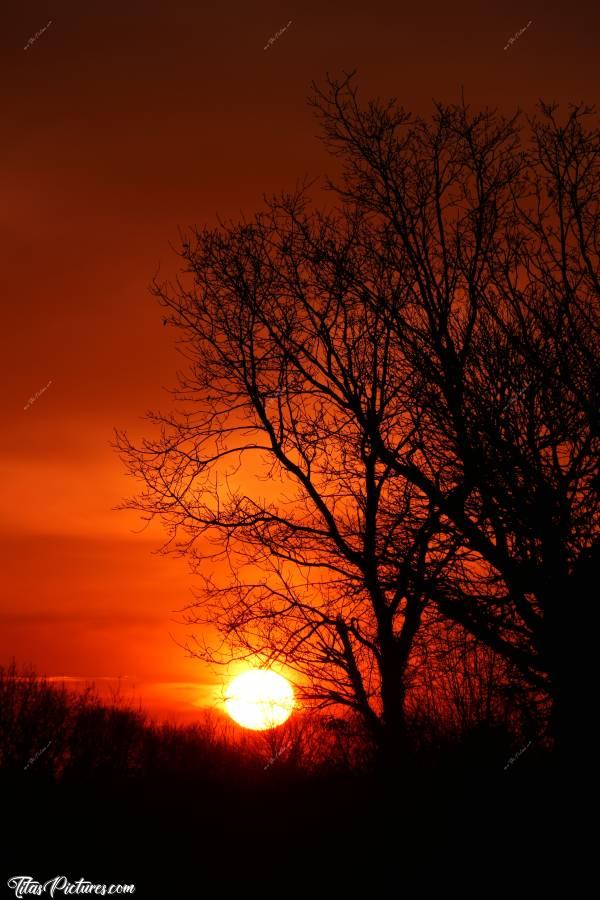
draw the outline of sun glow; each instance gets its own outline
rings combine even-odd
[[[286,721],[291,714],[295,704],[292,686],[283,676],[271,671],[258,669],[246,671],[234,678],[228,686],[225,697],[225,708],[230,717],[241,726],[254,730],[263,730],[275,727]]]

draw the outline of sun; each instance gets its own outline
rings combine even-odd
[[[288,719],[293,710],[295,703],[292,686],[284,677],[272,671],[259,669],[245,671],[233,679],[228,686],[225,697],[225,708],[230,717],[241,726],[254,730],[263,730],[273,728],[280,725]]]

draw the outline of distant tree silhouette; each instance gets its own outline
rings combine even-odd
[[[0,791],[13,779],[16,787],[30,780],[78,785],[132,779],[155,787],[156,781],[201,780],[207,783],[252,777],[263,781],[274,773],[364,772],[368,748],[357,716],[340,717],[302,711],[277,728],[254,733],[239,727],[219,709],[200,708],[194,724],[184,725],[153,721],[143,709],[115,691],[110,698],[102,698],[92,684],[71,690],[13,662],[7,666],[0,665]]]
[[[373,221],[374,240],[396,286],[395,292],[372,294],[372,303],[394,322],[398,351],[415,376],[405,397],[415,425],[415,438],[400,451],[383,432],[375,441],[380,459],[422,491],[463,546],[441,587],[439,577],[433,591],[440,609],[519,667],[529,682],[548,691],[552,702],[551,729],[559,752],[584,761],[598,709],[590,594],[600,559],[598,520],[598,470],[600,235],[600,134],[590,108],[573,105],[562,122],[555,106],[542,103],[523,131],[516,116],[507,120],[488,110],[473,115],[465,105],[437,105],[431,122],[414,119],[393,104],[373,104],[361,111],[351,76],[315,91],[312,101],[322,121],[326,143],[344,160],[344,178],[336,189],[342,200]]]
[[[171,324],[181,329],[189,367],[176,394],[182,411],[149,415],[160,436],[137,447],[120,431],[116,443],[131,472],[144,480],[145,492],[125,505],[164,520],[170,533],[166,549],[190,555],[202,575],[215,548],[229,560],[230,578],[225,584],[208,580],[191,620],[216,624],[225,644],[199,646],[197,652],[211,660],[243,655],[284,663],[299,672],[308,694],[321,703],[341,703],[360,713],[384,755],[395,756],[406,737],[406,692],[413,676],[412,655],[428,602],[509,662],[533,688],[547,693],[552,702],[551,730],[561,752],[580,754],[597,700],[585,584],[598,562],[598,436],[599,134],[584,127],[589,110],[574,106],[562,125],[554,107],[541,104],[539,117],[528,121],[525,139],[517,116],[507,120],[489,109],[473,115],[467,106],[437,104],[430,122],[412,116],[392,103],[360,106],[350,76],[315,89],[312,98],[328,148],[342,160],[342,180],[328,184],[341,200],[330,214],[311,211],[306,184],[292,195],[270,200],[253,221],[196,231],[184,245],[185,275],[175,286],[154,286]]]

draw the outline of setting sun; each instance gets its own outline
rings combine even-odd
[[[241,726],[255,730],[263,730],[279,726],[288,719],[294,709],[294,694],[291,684],[283,677],[275,672],[257,669],[246,671],[232,680],[227,689],[225,700],[225,707],[230,717]]]

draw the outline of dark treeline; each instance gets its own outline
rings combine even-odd
[[[323,713],[294,716],[282,727],[263,733],[242,732],[217,713],[199,711],[198,724],[177,726],[153,722],[142,709],[116,695],[104,701],[91,686],[75,692],[13,665],[0,669],[0,795],[12,838],[2,847],[7,877],[25,872],[49,878],[61,873],[103,883],[134,883],[140,896],[186,896],[196,879],[203,885],[272,883],[294,871],[296,878],[342,883],[367,870],[372,884],[401,872],[404,886],[416,878],[421,885],[459,874],[462,886],[477,878],[474,864],[487,865],[510,835],[510,855],[501,875],[520,865],[533,829],[539,838],[550,824],[549,805],[558,803],[543,746],[529,743],[516,710],[493,686],[500,675],[494,660],[481,655],[460,670],[458,662],[435,687],[435,697],[445,696],[445,711],[435,710],[425,690],[411,723],[413,767],[398,785],[372,769],[373,754],[358,720],[334,718]]]
[[[376,755],[358,716],[335,717],[322,711],[296,713],[282,726],[262,732],[242,730],[216,709],[199,709],[197,723],[181,725],[154,721],[143,709],[117,692],[103,699],[92,685],[74,691],[14,664],[0,668],[0,772],[4,785],[42,780],[65,784],[86,784],[125,780],[151,783],[176,781],[217,783],[238,782],[262,784],[284,773],[286,778],[326,777],[340,775],[367,775],[375,770]],[[447,671],[439,670],[429,683],[416,685],[410,718],[410,758],[413,770],[496,774],[508,770],[519,751],[528,746],[527,756],[519,760],[519,768],[546,757],[546,742],[540,732],[535,699],[519,695],[499,660],[481,647],[468,654],[450,647]]]
[[[60,683],[51,682],[27,668],[20,669],[14,662],[6,667],[0,666],[0,768],[5,779],[44,779],[62,783],[86,783],[126,778],[130,780],[184,779],[190,781],[248,780],[284,767],[299,771],[331,766],[348,770],[360,766],[359,757],[364,748],[356,731],[329,717],[296,716],[282,726],[263,733],[243,730],[216,709],[198,709],[197,723],[184,725],[153,721],[143,708],[116,691],[103,698],[92,684],[75,691]]]

